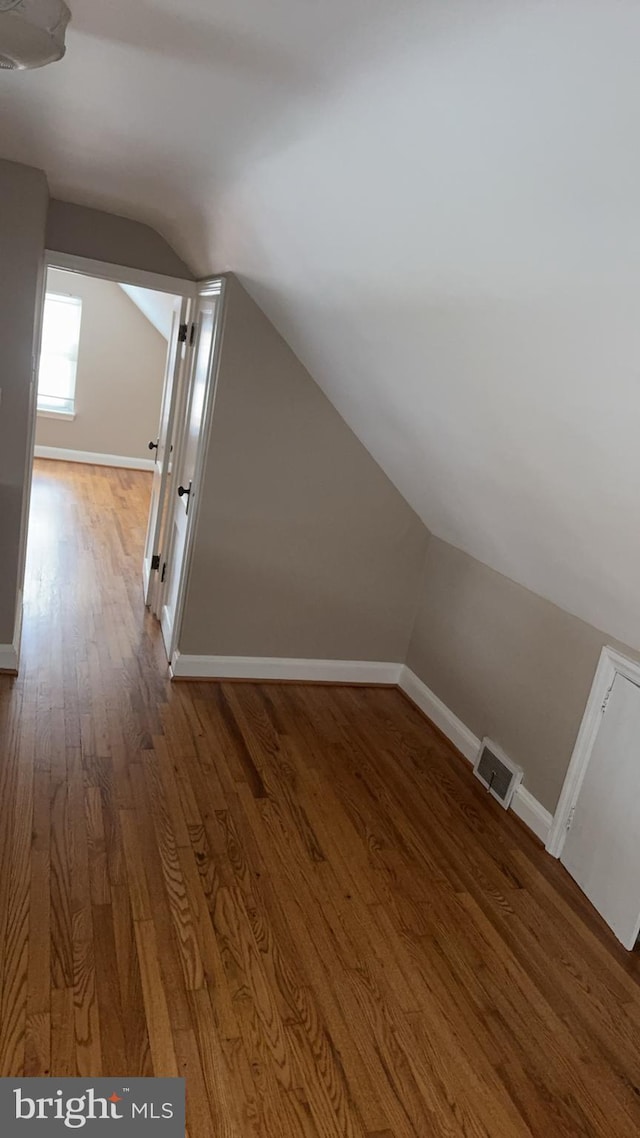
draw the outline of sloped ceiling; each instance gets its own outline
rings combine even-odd
[[[120,287],[139,310],[167,342],[170,338],[173,321],[174,307],[174,297],[168,294],[154,291],[147,288],[121,283]]]
[[[66,61],[38,73],[0,76],[0,155],[45,167],[55,196],[128,214],[155,225],[201,274],[232,268],[259,301],[343,415],[434,533],[625,642],[640,647],[640,68],[640,5],[634,0],[394,0],[271,0],[108,0],[71,0],[75,13]]]

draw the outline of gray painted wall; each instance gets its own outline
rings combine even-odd
[[[31,385],[36,305],[39,300],[48,198],[48,188],[44,174],[36,169],[0,160],[0,387],[2,391],[0,405],[0,643],[7,646],[13,642],[17,590],[20,571],[20,533],[27,478],[31,415]]]
[[[403,661],[406,652],[428,536],[426,529],[324,395],[279,334],[233,276],[228,283],[220,377],[180,645],[182,653],[195,654]]]
[[[152,228],[139,222],[91,208],[51,199],[48,214],[46,237],[47,249],[189,280],[194,279],[191,271],[161,236]]]
[[[524,785],[551,813],[555,808],[587,701],[601,648],[607,642],[631,656],[639,654],[448,544],[432,537],[428,547],[419,608],[406,663],[479,738],[488,735],[525,769]]]

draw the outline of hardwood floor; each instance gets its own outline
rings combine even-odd
[[[21,677],[0,679],[0,946],[0,1075],[186,1075],[190,1138],[502,1138],[633,1135],[640,1131],[640,993],[637,958],[621,950],[560,866],[474,783],[469,768],[397,691],[293,685],[169,684],[158,627],[142,608],[140,570],[149,486],[147,474],[39,460],[35,472]]]

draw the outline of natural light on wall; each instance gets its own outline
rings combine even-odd
[[[42,334],[42,341],[38,383],[38,411],[67,415],[75,414],[75,388],[82,309],[82,300],[78,297],[47,293],[45,299]]]

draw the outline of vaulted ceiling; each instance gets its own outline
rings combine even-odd
[[[330,398],[434,533],[625,642],[640,646],[640,68],[640,4],[632,0],[201,0],[70,0],[74,12],[66,61],[37,73],[0,75],[0,156],[44,167],[55,196],[128,214],[155,225],[200,274],[233,268],[271,317]]]

